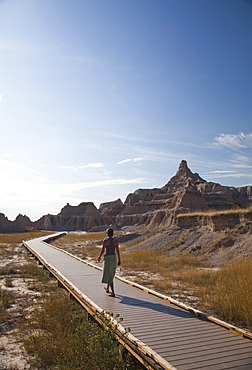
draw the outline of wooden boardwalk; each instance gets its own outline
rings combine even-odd
[[[207,369],[211,370],[230,369],[252,370],[252,340],[242,331],[234,334],[235,328],[217,320],[218,325],[198,311],[191,312],[189,308],[184,308],[177,302],[157,294],[142,287],[119,278],[115,280],[116,298],[107,296],[101,283],[101,270],[63,251],[51,246],[42,240],[49,239],[44,237],[27,241],[23,243],[56,277],[86,309],[100,321],[102,317],[99,312],[113,312],[114,315],[119,314],[123,318],[122,325],[126,328],[130,327],[132,332],[127,336],[120,336],[120,332],[124,330],[119,324],[118,329],[118,337],[121,342],[125,342],[125,346],[149,369],[169,369],[174,370]]]

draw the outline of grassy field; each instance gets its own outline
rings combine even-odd
[[[186,255],[175,257],[168,257],[165,251],[141,250],[127,251],[127,247],[121,246],[122,259],[121,274],[126,277],[128,276],[136,282],[149,287],[159,292],[170,296],[198,309],[214,315],[233,324],[252,331],[252,260],[243,260],[241,259],[217,269],[213,268],[207,264],[203,257]],[[82,258],[90,258],[95,261],[99,253],[99,243],[105,237],[105,233],[88,234],[77,236],[70,233],[66,236],[59,239],[54,243],[60,247],[66,249],[71,248],[71,252]],[[85,245],[89,237],[92,243]]]
[[[23,240],[26,240],[42,236],[51,234],[51,232],[41,231],[33,231],[35,232],[18,233],[4,234],[0,234],[0,244],[5,244],[18,243],[22,243]]]

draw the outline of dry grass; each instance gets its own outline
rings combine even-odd
[[[205,267],[206,265],[203,259],[200,259],[194,256],[185,255],[178,257],[169,257],[164,253],[153,250],[137,250],[129,252],[123,254],[123,264],[124,268],[145,271],[152,273],[158,273],[163,276],[167,277],[175,274],[180,275],[181,270],[187,269],[191,269],[197,267]]]
[[[133,251],[123,254],[122,260],[124,273],[129,275],[139,284],[144,285],[161,293],[180,300],[187,304],[200,300],[195,298],[194,285],[188,283],[192,278],[201,274],[202,269],[206,267],[207,265],[204,259],[194,256],[185,255],[177,257],[169,257],[164,253],[161,252],[148,250],[149,251]]]
[[[240,214],[244,214],[248,213],[252,211],[252,207],[247,207],[249,208],[241,208],[225,210],[209,210],[203,211],[197,210],[193,212],[183,213],[177,215],[177,218],[183,217],[198,216],[210,216],[208,217],[216,216],[224,214],[235,214],[239,213]]]
[[[80,246],[84,243],[89,242],[98,242],[104,239],[107,233],[103,232],[96,232],[92,233],[80,232],[71,232],[57,239],[52,243],[57,246],[58,246],[62,244],[62,240],[64,240],[64,244],[76,244]]]
[[[239,260],[227,265],[208,276],[204,285],[198,285],[198,294],[200,294],[202,301],[208,306],[213,309],[216,314],[225,320],[236,325],[250,329],[252,332],[252,259],[247,260]]]
[[[24,240],[26,240],[51,234],[51,232],[35,231],[33,232],[18,233],[8,234],[0,234],[0,244],[5,243],[3,244],[20,243]]]

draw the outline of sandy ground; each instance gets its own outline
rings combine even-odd
[[[0,325],[0,369],[11,370],[22,370],[30,368],[27,362],[21,347],[23,341],[21,323],[25,320],[29,318],[32,308],[32,302],[41,293],[29,289],[30,280],[25,280],[20,276],[15,274],[11,277],[4,275],[0,275],[0,287],[12,293],[14,299],[12,304],[7,308],[7,316],[4,321]],[[11,267],[18,270],[18,265],[26,262],[24,251],[24,247],[20,246],[15,248],[12,255],[10,253],[5,257],[2,258],[0,262],[0,269],[4,267]]]

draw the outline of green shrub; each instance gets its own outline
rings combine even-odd
[[[40,309],[34,311],[33,317],[35,325],[33,329],[34,333],[24,341],[24,346],[27,352],[30,356],[31,367],[38,369],[52,369],[67,370],[71,369],[80,370],[107,370],[142,369],[142,367],[115,339],[112,332],[104,330],[98,323],[88,320],[84,309],[68,298],[64,291],[53,294],[46,298],[42,304]]]

